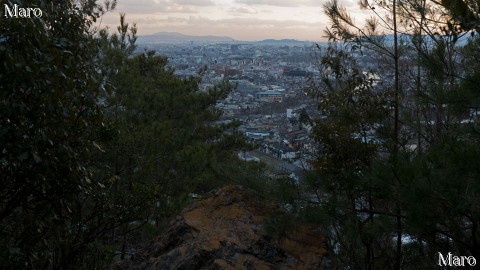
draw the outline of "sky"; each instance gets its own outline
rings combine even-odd
[[[102,26],[108,26],[114,30],[118,24],[120,12],[126,13],[127,22],[137,24],[138,35],[146,35],[161,32],[176,32],[189,35],[201,36],[205,35],[226,36],[243,41],[250,41],[268,39],[292,39],[314,41],[324,41],[324,30],[328,23],[328,18],[323,14],[322,7],[327,0],[118,0],[116,9],[106,15],[102,20]],[[355,19],[361,19],[366,16],[358,7],[357,0],[339,0],[339,3],[347,8]]]

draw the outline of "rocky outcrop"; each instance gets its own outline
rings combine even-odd
[[[278,209],[274,204],[260,200],[239,186],[228,186],[211,192],[206,198],[194,203],[188,207],[171,223],[166,231],[149,245],[143,253],[115,265],[113,269],[156,269],[160,270],[173,269],[321,269],[320,265],[325,252],[322,235],[312,227],[302,227],[280,239],[273,239],[267,236],[263,226],[265,220],[269,214]]]

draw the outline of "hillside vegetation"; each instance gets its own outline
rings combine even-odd
[[[276,202],[276,211],[267,217],[262,214],[262,237],[286,239],[300,228],[311,228],[322,241],[322,248],[311,247],[315,254],[325,255],[329,266],[336,269],[430,269],[439,267],[439,253],[480,258],[480,91],[480,7],[477,1],[359,1],[374,17],[363,26],[356,24],[336,0],[326,3],[324,9],[331,22],[326,32],[330,42],[325,50],[319,46],[313,58],[319,71],[311,75],[306,92],[317,101],[320,119],[308,119],[317,148],[312,171],[301,181],[267,178],[262,165],[239,161],[235,151],[255,148],[243,140],[235,120],[222,126],[213,124],[222,114],[214,105],[233,89],[226,80],[206,91],[198,91],[204,68],[197,75],[183,79],[176,77],[166,58],[149,51],[134,55],[137,29],[121,15],[117,31],[112,33],[100,27],[101,16],[115,8],[115,0],[99,4],[95,0],[69,1],[25,0],[23,5],[42,9],[42,18],[0,19],[0,269],[108,269],[114,260],[124,260],[135,246],[161,233],[186,205],[212,190],[232,183],[249,187],[255,195]],[[361,58],[368,54],[376,60],[376,66],[362,66]],[[209,224],[205,218],[186,215],[185,222]],[[268,258],[258,264],[276,267],[273,259]],[[281,265],[293,265],[283,257]],[[202,208],[190,213],[203,214]],[[221,242],[211,239],[216,246]]]

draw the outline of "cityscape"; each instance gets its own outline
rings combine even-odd
[[[480,1],[388,0],[118,0],[46,1],[11,1],[4,3],[0,15],[0,269],[99,269],[122,270],[149,269],[313,269],[404,270],[464,267],[476,269],[480,253]]]
[[[199,86],[199,91],[206,91],[226,80],[234,87],[227,98],[218,102],[216,107],[223,111],[222,120],[216,124],[229,123],[234,120],[241,122],[238,130],[244,134],[244,139],[256,145],[256,150],[238,153],[240,159],[248,161],[261,161],[267,164],[270,169],[271,176],[279,177],[286,176],[298,180],[305,171],[312,170],[311,161],[315,159],[315,143],[311,136],[312,122],[304,121],[321,117],[317,108],[317,100],[307,94],[306,90],[309,77],[319,74],[319,65],[313,60],[329,46],[327,42],[312,42],[289,39],[285,40],[270,39],[252,42],[238,41],[228,37],[204,36],[190,36],[177,33],[163,32],[156,34],[138,37],[136,53],[152,50],[158,54],[168,58],[169,65],[175,69],[175,75],[182,78],[198,75],[199,70],[206,69],[202,74],[202,80]],[[377,67],[379,58],[372,52],[367,51],[364,53],[352,52],[353,56],[366,70]],[[386,74],[384,81],[393,81],[393,74]]]
[[[256,42],[229,41],[227,37],[216,41],[214,36],[200,41],[196,36],[197,41],[189,41],[185,35],[181,41],[164,39],[157,42],[143,43],[140,36],[137,52],[147,49],[155,50],[159,54],[168,57],[170,65],[175,68],[175,74],[180,77],[197,76],[198,70],[206,66],[207,70],[203,75],[199,91],[205,91],[227,79],[234,88],[227,98],[218,102],[216,107],[222,110],[223,116],[219,123],[227,123],[235,120],[241,123],[238,130],[244,134],[245,140],[256,145],[257,150],[238,153],[240,159],[248,161],[263,161],[272,169],[272,174],[279,176],[290,176],[297,180],[304,170],[311,170],[309,161],[313,159],[314,143],[310,135],[311,126],[306,122],[298,121],[302,112],[312,116],[317,115],[314,100],[306,95],[305,91],[308,75],[317,72],[311,60],[315,44],[311,42],[291,40],[267,40]]]

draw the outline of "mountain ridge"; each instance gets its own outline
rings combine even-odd
[[[188,35],[176,32],[158,32],[153,34],[147,35],[143,35],[138,37],[138,43],[158,43],[167,42],[165,43],[172,42],[192,42],[190,41],[199,42],[231,42],[235,41],[234,39],[229,37],[223,36],[208,35],[202,36]]]
[[[268,44],[297,44],[314,43],[314,41],[310,41],[293,39],[273,39],[269,38],[261,40],[251,41],[247,41],[237,40],[233,38],[227,36],[205,35],[189,35],[177,32],[162,31],[151,34],[138,36],[138,43],[142,44],[143,43],[155,43],[196,42],[231,42],[233,43],[238,42],[245,43]]]

